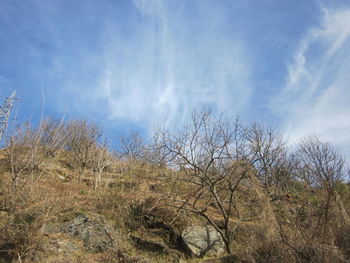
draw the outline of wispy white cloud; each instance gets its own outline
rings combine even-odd
[[[4,17],[0,34],[5,41],[0,44],[1,55],[0,73],[22,89],[23,93],[33,101],[45,90],[48,108],[58,114],[66,113],[75,118],[91,118],[107,122],[116,129],[121,126],[146,127],[166,119],[169,125],[177,125],[187,118],[193,110],[203,106],[210,107],[234,116],[238,113],[244,118],[252,118],[277,123],[275,112],[282,113],[286,121],[284,127],[290,137],[295,138],[302,134],[315,132],[329,136],[334,135],[333,126],[344,127],[335,131],[343,134],[349,123],[342,117],[348,110],[346,99],[350,93],[347,89],[349,61],[347,49],[349,45],[349,10],[324,9],[321,23],[304,34],[310,25],[314,25],[320,12],[314,11],[315,3],[300,6],[291,1],[266,1],[257,5],[251,1],[222,1],[198,0],[189,1],[149,0],[107,1],[100,5],[92,1],[64,1],[54,2],[32,1],[27,4],[18,2],[0,10],[0,19]],[[266,101],[278,91],[286,72],[282,66],[300,35],[304,35],[295,52],[292,63],[287,68],[288,75],[283,92],[273,99],[273,113],[266,106]],[[333,124],[338,117],[341,124]],[[346,137],[336,135],[335,139]]]
[[[229,35],[219,39],[215,27],[230,27],[235,25],[227,24],[221,17],[223,9],[215,11],[211,6],[197,5],[202,8],[197,12],[204,12],[202,19],[193,23],[203,23],[203,31],[192,31],[191,24],[186,16],[181,14],[181,7],[174,2],[159,0],[146,1],[142,0],[135,0],[134,3],[139,13],[140,24],[133,28],[133,32],[126,41],[124,36],[116,28],[110,27],[105,42],[104,65],[99,83],[93,90],[96,100],[106,101],[110,112],[109,117],[113,119],[126,119],[138,122],[154,123],[167,119],[168,123],[173,125],[182,121],[187,118],[192,110],[204,106],[208,106],[222,111],[227,110],[235,114],[246,106],[250,96],[250,77],[249,60],[243,44],[233,36]]]
[[[285,134],[290,138],[292,142],[307,134],[316,135],[337,145],[349,153],[350,143],[350,76],[349,72],[350,66],[350,55],[349,51],[350,45],[350,9],[334,10],[324,9],[320,26],[311,28],[309,32],[301,42],[294,56],[294,60],[288,67],[288,75],[285,87],[279,96],[273,98],[273,106],[274,110],[282,114],[284,121],[284,126]]]

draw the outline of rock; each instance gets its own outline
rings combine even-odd
[[[47,235],[52,234],[58,233],[62,232],[62,224],[61,224],[57,222],[49,222],[47,223],[46,223],[43,229],[43,233]]]
[[[82,214],[69,221],[65,223],[62,232],[66,233],[75,239],[82,240],[85,248],[90,251],[95,252],[100,252],[105,251],[110,248],[116,245],[116,241],[117,233],[106,221],[103,216],[99,215],[90,215]]]
[[[184,242],[188,248],[194,255],[198,257],[207,256],[219,256],[225,252],[225,245],[222,238],[218,232],[214,227],[210,226],[192,226],[184,229],[182,233],[182,238]]]
[[[46,240],[44,240],[40,250],[36,253],[33,259],[33,262],[48,263],[66,263],[75,262],[81,257],[83,253],[82,242],[61,234],[52,234],[47,236],[46,235]]]

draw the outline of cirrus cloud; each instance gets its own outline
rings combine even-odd
[[[298,48],[294,56],[293,61],[288,67],[288,77],[284,88],[280,94],[273,98],[273,108],[284,116],[284,130],[286,135],[293,141],[294,141],[308,134],[312,135],[316,135],[323,139],[331,142],[342,148],[345,152],[349,153],[350,129],[350,76],[349,72],[350,64],[350,53],[348,52],[350,44],[350,9],[333,10],[329,9],[323,9],[323,17],[319,26],[311,28],[307,35],[301,40]]]

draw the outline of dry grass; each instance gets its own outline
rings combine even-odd
[[[44,230],[47,224],[59,223],[69,219],[80,213],[96,213],[104,215],[107,219],[113,221],[124,236],[120,237],[125,241],[122,246],[116,250],[98,254],[87,254],[83,250],[74,257],[74,262],[164,262],[164,255],[150,255],[146,252],[140,253],[130,242],[127,235],[132,224],[142,224],[142,216],[154,207],[155,203],[149,200],[158,200],[160,196],[156,189],[163,188],[161,184],[151,178],[154,172],[151,168],[116,160],[113,167],[103,173],[101,187],[96,191],[93,186],[94,178],[92,171],[87,170],[84,181],[79,184],[74,170],[66,164],[65,155],[61,152],[49,162],[43,162],[40,168],[44,171],[38,181],[12,196],[8,195],[11,184],[10,168],[7,164],[6,153],[0,150],[0,257],[5,259],[5,262],[12,260],[19,262],[31,262],[34,258],[45,257],[45,250],[41,249],[49,243],[54,243],[59,237],[53,236],[48,237]],[[136,215],[137,208],[142,208],[142,214]],[[46,262],[50,262],[47,257]]]
[[[9,196],[11,177],[4,150],[0,152],[0,256],[9,262],[12,258],[18,262],[31,262],[40,255],[45,258],[45,247],[53,245],[65,236],[45,234],[43,230],[47,224],[67,220],[79,213],[94,213],[101,214],[114,223],[121,233],[122,247],[102,253],[92,254],[83,249],[74,256],[74,262],[168,262],[175,259],[170,256],[142,251],[135,247],[127,235],[135,233],[147,236],[149,223],[161,222],[179,235],[186,226],[196,224],[206,224],[202,219],[186,212],[166,206],[164,195],[171,187],[163,174],[173,172],[163,168],[159,169],[143,163],[115,160],[114,165],[103,173],[100,188],[94,190],[93,171],[87,170],[84,181],[79,183],[73,169],[66,165],[64,154],[58,153],[56,158],[43,162],[41,168],[45,171],[36,183],[13,196]],[[347,211],[349,208],[348,203],[342,203],[346,194],[347,189],[340,192],[332,216],[334,223],[330,227],[334,244],[320,244],[316,234],[314,245],[307,243],[315,228],[318,214],[322,207],[322,191],[300,187],[292,196],[292,200],[280,200],[272,202],[266,192],[260,187],[258,182],[254,180],[248,185],[239,187],[237,194],[241,195],[237,204],[242,214],[247,220],[240,223],[235,234],[233,246],[234,254],[244,262],[295,262],[340,262],[350,256],[349,245],[350,227],[347,223],[348,219]],[[222,219],[214,206],[210,206],[207,211],[218,223]],[[231,221],[236,222],[237,218],[233,216]],[[286,243],[281,239],[284,234]],[[162,238],[167,238],[166,232]],[[151,217],[153,221],[146,221]]]

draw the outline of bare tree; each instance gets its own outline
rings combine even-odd
[[[45,146],[45,152],[48,158],[49,157],[54,157],[58,150],[63,148],[62,147],[66,141],[65,127],[64,120],[62,119],[55,119],[49,118],[43,122],[41,126],[41,134],[40,143],[44,148]]]
[[[304,180],[312,187],[323,188],[326,192],[324,211],[319,217],[312,239],[313,239],[318,227],[320,226],[322,217],[324,217],[323,238],[323,242],[325,242],[329,219],[329,213],[331,209],[332,200],[335,196],[335,189],[336,183],[343,179],[345,172],[345,166],[344,168],[345,161],[343,157],[339,155],[333,146],[329,143],[320,141],[317,137],[309,137],[299,142],[299,147],[297,151],[297,155],[299,159],[299,173]]]
[[[320,141],[317,137],[309,137],[299,142],[298,156],[300,159],[300,163],[303,170],[303,178],[308,181],[310,185],[317,186],[323,186],[328,189],[333,189],[336,183],[342,179],[345,174],[345,161],[343,157],[339,155],[333,146],[329,143]]]
[[[143,138],[140,133],[135,132],[128,136],[124,136],[120,138],[121,148],[121,156],[128,158],[130,160],[139,160],[143,158],[145,153],[145,143]]]
[[[96,145],[94,149],[92,151],[91,163],[94,174],[95,179],[94,182],[94,190],[97,190],[101,181],[101,176],[104,171],[113,164],[113,157],[108,148],[108,144],[106,140],[100,145]]]
[[[265,187],[267,189],[272,186],[284,186],[289,180],[290,170],[292,167],[287,151],[286,144],[281,135],[278,134],[274,129],[255,123],[246,130],[246,135],[250,151],[249,158],[250,162],[253,164],[257,171],[257,175],[261,182]]]
[[[84,120],[74,120],[66,123],[66,131],[67,141],[65,145],[65,152],[67,159],[69,163],[73,168],[77,170],[78,174],[78,181],[80,182],[84,174],[86,168],[89,168],[91,160],[93,157],[94,150],[96,146],[98,141],[102,135],[102,129],[96,124],[92,122],[88,122]]]
[[[237,226],[241,216],[236,205],[237,200],[237,191],[242,181],[246,180],[252,172],[252,168],[249,164],[233,159],[231,152],[236,148],[235,134],[238,129],[232,129],[232,122],[224,120],[222,116],[216,119],[212,119],[212,113],[205,111],[199,114],[193,113],[192,122],[176,133],[168,131],[162,131],[162,146],[167,157],[168,165],[177,171],[171,179],[172,183],[172,187],[169,195],[170,205],[179,209],[183,209],[196,214],[202,217],[219,232],[225,243],[227,252],[232,253],[231,247],[233,238],[233,233]],[[220,215],[223,223],[219,226],[219,223],[214,219],[215,215]],[[233,217],[238,218],[238,222],[234,223]]]

